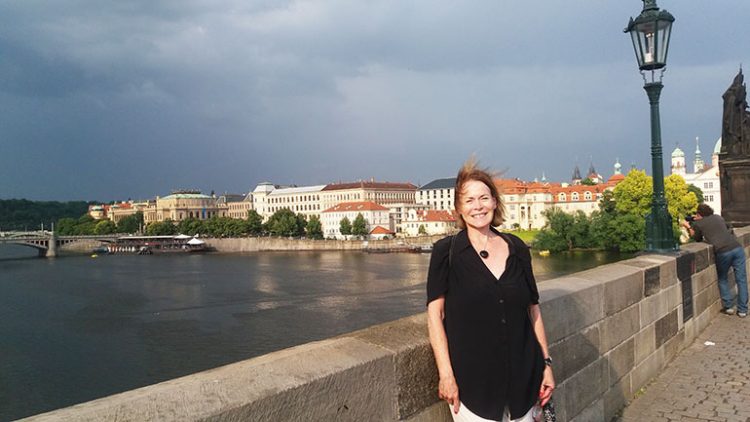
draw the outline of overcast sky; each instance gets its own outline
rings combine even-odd
[[[370,179],[424,184],[436,178],[454,176],[461,163],[475,152],[483,164],[528,181],[545,173],[549,180],[568,181],[576,162],[584,171],[592,163],[607,178],[617,157],[626,169],[632,163],[651,172],[648,104],[628,34],[621,32],[630,17],[641,13],[640,0],[449,1],[421,0],[366,1],[198,0],[58,1],[0,1],[0,198],[111,200],[160,196],[180,187],[243,193],[262,181],[302,185]],[[676,18],[661,103],[663,141],[666,159],[677,142],[692,160],[697,135],[706,159],[721,131],[722,95],[743,63],[750,64],[750,1],[659,0]]]

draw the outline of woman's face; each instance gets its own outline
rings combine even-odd
[[[489,187],[482,182],[474,180],[466,181],[463,186],[459,205],[460,209],[458,210],[467,226],[478,228],[484,228],[488,226],[492,223],[497,204],[491,193]]]

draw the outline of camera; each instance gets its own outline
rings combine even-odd
[[[691,223],[695,221],[695,217],[692,215],[686,215],[684,220],[690,223]]]

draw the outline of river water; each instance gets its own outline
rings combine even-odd
[[[12,420],[128,390],[418,313],[425,311],[424,285],[429,258],[428,254],[368,254],[360,252],[265,252],[249,254],[187,254],[140,256],[73,256],[50,259],[37,258],[33,249],[0,244],[0,420]],[[534,259],[534,269],[538,281],[621,259],[617,255],[581,252]]]

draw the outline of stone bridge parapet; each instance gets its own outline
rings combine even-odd
[[[450,421],[447,405],[437,400],[437,376],[427,336],[425,313],[325,340],[310,343],[221,367],[29,418],[34,421],[164,420],[185,421],[209,420],[222,421]],[[681,350],[692,342],[720,310],[713,253],[709,245],[698,243],[684,246],[677,256],[646,255],[540,283],[542,307],[558,384],[555,396],[560,421],[608,421]],[[750,249],[750,227],[735,230],[747,254]]]

